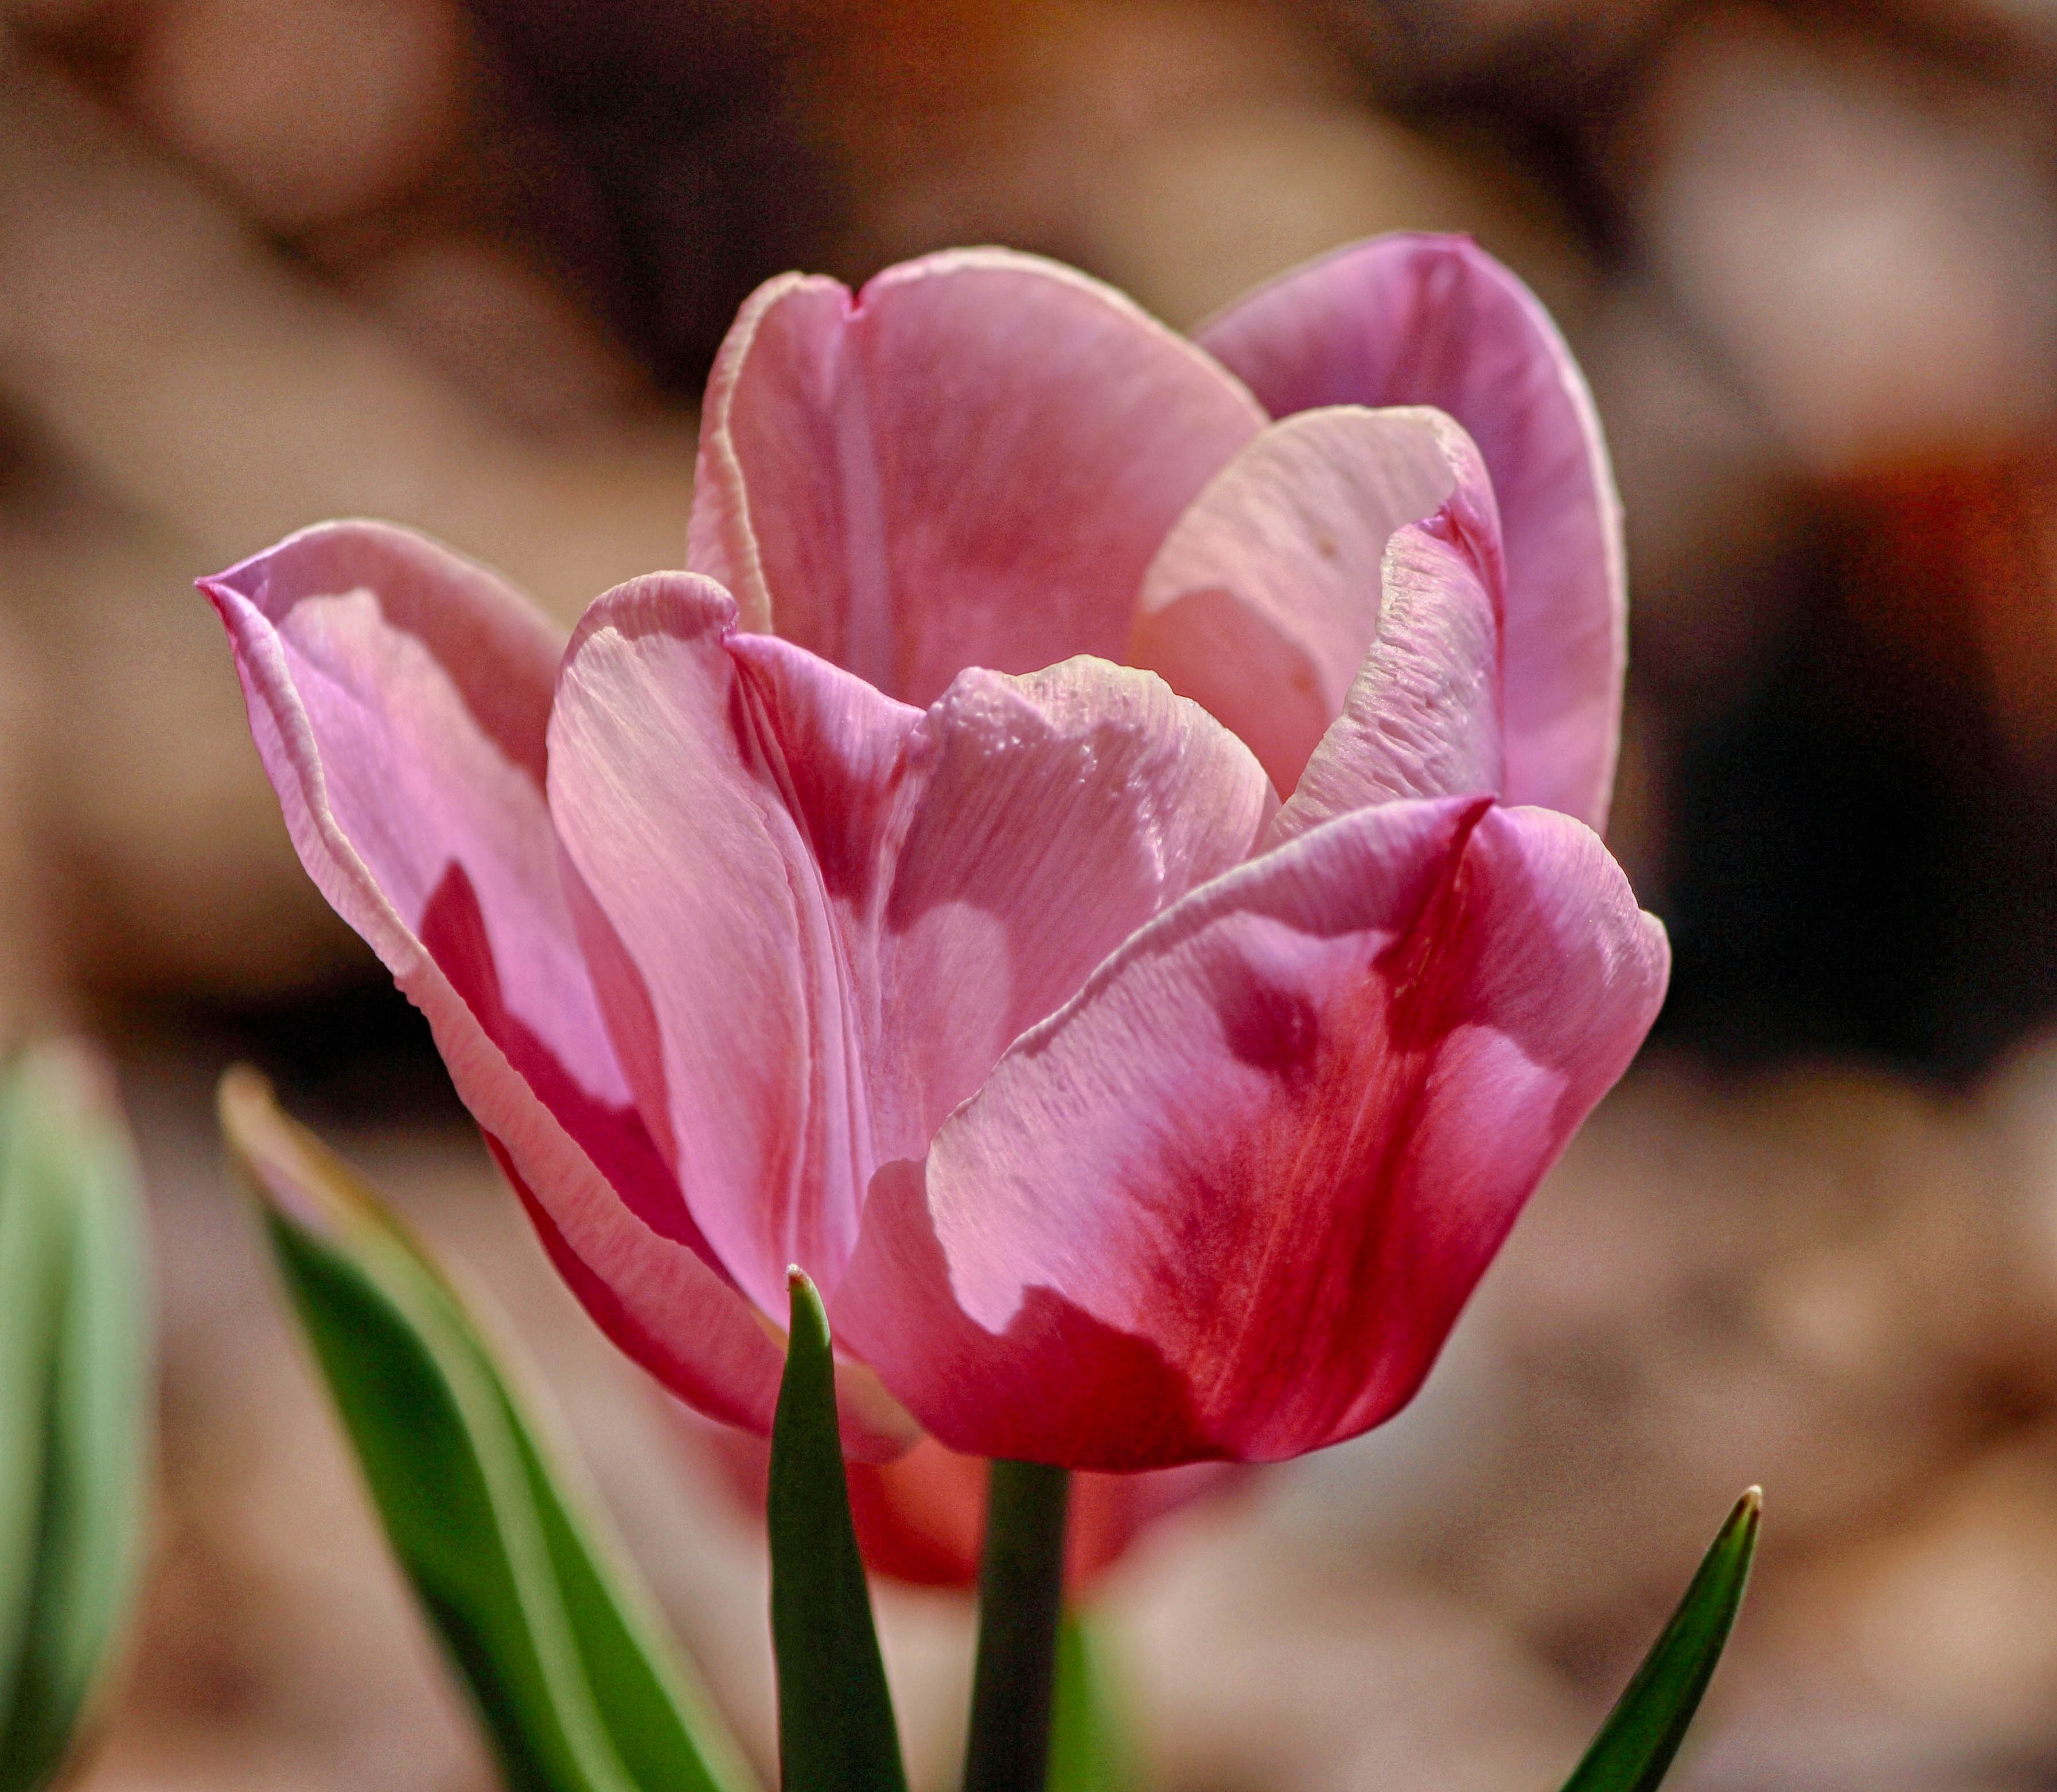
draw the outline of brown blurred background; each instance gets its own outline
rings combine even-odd
[[[188,581],[312,519],[370,513],[414,522],[500,565],[566,618],[612,581],[681,557],[698,390],[728,317],[756,281],[794,265],[854,279],[927,248],[992,240],[1052,253],[1112,279],[1180,326],[1311,253],[1393,227],[1468,229],[1516,267],[1556,311],[1591,375],[1627,503],[1635,613],[1627,746],[1613,845],[1674,934],[1678,969],[1658,1040],[1537,1200],[1417,1407],[1388,1429],[1163,1528],[1103,1596],[1158,1792],[1526,1792],[1562,1774],[1741,1485],[1766,1484],[1769,1547],[1682,1787],[2019,1792],[2057,1785],[2057,14],[2045,0],[1885,0],[1781,6],[1574,0],[0,0],[0,1007],[10,1026],[87,1024],[120,1051],[157,1203],[164,1332],[164,1498],[139,1659],[93,1788],[472,1789],[487,1770],[379,1547],[211,1140],[208,1089],[228,1058],[253,1056],[496,1291],[542,1358],[635,1548],[760,1759],[771,1746],[762,1547],[629,1372],[568,1308],[462,1122],[420,1027],[300,876],[248,744],[226,649]],[[893,1591],[885,1615],[920,1792],[948,1786],[969,1631],[961,1600]]]

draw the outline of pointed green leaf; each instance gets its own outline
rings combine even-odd
[[[1643,1661],[1565,1786],[1565,1792],[1653,1792],[1664,1777],[1686,1732],[1720,1658],[1742,1599],[1759,1529],[1762,1505],[1761,1491],[1752,1487],[1739,1500],[1710,1548],[1672,1619]]]
[[[1048,1777],[1048,1792],[1123,1792],[1133,1782],[1131,1764],[1102,1656],[1101,1641],[1075,1611],[1066,1609],[1059,1631]]]
[[[649,1599],[573,1484],[501,1348],[489,1346],[470,1304],[350,1168],[279,1112],[261,1079],[244,1070],[224,1079],[220,1107],[229,1142],[261,1195],[275,1253],[396,1555],[474,1699],[510,1786],[527,1792],[750,1792],[751,1776],[687,1665],[668,1641]]]
[[[139,1180],[110,1076],[83,1046],[57,1043],[30,1050],[10,1072],[0,1099],[0,1792],[46,1786],[76,1745],[126,1627],[143,1558],[148,1504],[153,1377],[147,1252]]]
[[[48,1469],[48,1421],[63,1283],[60,1209],[22,1164],[23,1123],[16,1090],[10,1089],[0,1119],[0,1718],[12,1735],[16,1687],[21,1678],[43,1543],[45,1484]]]
[[[846,1477],[839,1437],[833,1358],[826,1317],[817,1290],[804,1274],[789,1272],[791,1317],[788,1354],[775,1420],[767,1501],[767,1524],[772,1566],[771,1616],[779,1691],[779,1721],[783,1792],[906,1792],[895,1720],[875,1632],[866,1580],[848,1504]]]

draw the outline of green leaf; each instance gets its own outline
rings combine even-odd
[[[825,1310],[813,1283],[796,1270],[789,1272],[791,1318],[787,1358],[775,1419],[767,1501],[767,1524],[771,1558],[771,1618],[778,1680],[783,1792],[905,1792],[904,1772],[894,1718],[875,1631],[866,1576],[848,1503],[846,1477],[839,1437],[833,1357]]]
[[[749,1770],[612,1539],[581,1497],[508,1362],[508,1353],[489,1345],[470,1304],[355,1173],[279,1112],[260,1077],[232,1070],[220,1091],[224,1131],[261,1196],[274,1251],[394,1549],[474,1700],[510,1786],[526,1792],[751,1792]]]
[[[142,1564],[148,1506],[153,1376],[149,1272],[139,1180],[110,1074],[84,1046],[51,1043],[26,1053],[0,1088],[0,1792],[46,1786],[79,1743],[125,1630]]]
[[[1050,1792],[1124,1792],[1133,1779],[1126,1740],[1119,1723],[1097,1637],[1074,1611],[1066,1609],[1059,1630],[1047,1785]]]
[[[1759,1530],[1762,1505],[1761,1490],[1752,1487],[1742,1496],[1710,1548],[1672,1619],[1643,1661],[1565,1786],[1564,1792],[1654,1792],[1670,1767],[1715,1670],[1742,1601]]]

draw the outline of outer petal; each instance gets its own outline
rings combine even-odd
[[[1171,524],[1214,472],[1263,425],[1257,403],[1223,368],[1110,289],[1058,264],[994,249],[940,254],[886,270],[854,298],[838,282],[791,276],[769,283],[746,304],[723,347],[707,391],[688,563],[732,589],[747,628],[775,631],[898,696],[925,704],[969,664],[1023,672],[1080,653],[1120,660],[1143,569]]]
[[[550,806],[575,877],[588,952],[644,1112],[666,1117],[661,1142],[706,1233],[747,1289],[769,1302],[795,1260],[832,1289],[854,1242],[864,1192],[879,1157],[918,1150],[1017,1033],[1068,999],[1104,953],[1163,906],[1246,854],[1271,801],[1262,771],[1235,739],[1149,675],[1081,660],[1023,679],[968,672],[925,716],[786,642],[733,632],[733,607],[718,587],[691,575],[665,575],[625,585],[593,607],[566,656],[550,733]]]
[[[852,1516],[866,1564],[872,1571],[916,1584],[969,1588],[977,1581],[983,1543],[989,1464],[983,1459],[961,1455],[926,1437],[894,1462],[849,1464],[848,1485]],[[1197,1500],[1227,1493],[1250,1479],[1250,1472],[1230,1464],[1207,1461],[1143,1474],[1080,1473],[1071,1487],[1066,1541],[1067,1580],[1076,1589],[1112,1566],[1154,1522]],[[680,1414],[692,1445],[711,1454],[742,1504],[761,1515],[768,1482],[770,1452],[767,1440]]]
[[[418,537],[384,525],[342,523],[307,530],[205,585],[230,633],[256,741],[304,866],[335,907],[363,935],[429,1021],[457,1087],[528,1199],[548,1245],[616,1340],[702,1410],[747,1425],[767,1425],[781,1362],[770,1334],[711,1261],[628,1098],[565,909],[542,788],[545,724],[559,641],[541,615],[490,574]]]
[[[1360,716],[1351,761],[1363,803],[1391,795],[1496,791],[1500,787],[1499,656],[1503,578],[1494,498],[1473,445],[1452,420],[1434,410],[1338,406],[1302,413],[1268,430],[1219,474],[1167,538],[1143,580],[1132,656],[1203,704],[1251,744],[1279,791],[1290,792],[1357,680]],[[1433,542],[1402,553],[1397,585],[1386,557],[1402,528],[1426,519]],[[1423,556],[1453,561],[1454,578],[1419,566]],[[1443,775],[1423,776],[1426,761],[1438,762]]]
[[[1618,498],[1595,414],[1583,377],[1548,314],[1512,273],[1463,238],[1398,234],[1360,244],[1298,270],[1246,297],[1198,333],[1201,343],[1246,382],[1275,418],[1320,406],[1429,404],[1451,413],[1478,443],[1500,502],[1508,573],[1505,685],[1508,797],[1516,803],[1544,804],[1603,827],[1616,755],[1625,648],[1625,568]]]
[[[977,1583],[984,1541],[990,1462],[953,1452],[932,1438],[927,1438],[891,1464],[852,1465],[849,1481],[852,1516],[868,1567],[915,1584],[970,1588]],[[1230,1464],[1211,1461],[1140,1474],[1080,1473],[1072,1483],[1068,1508],[1065,1579],[1074,1591],[1086,1586],[1118,1561],[1152,1524],[1199,1498],[1224,1493],[1250,1478],[1251,1472]]]
[[[1199,891],[1136,937],[1064,1011],[1012,1048],[983,1090],[941,1128],[925,1164],[894,1163],[875,1179],[863,1237],[834,1305],[837,1325],[928,1428],[955,1449],[1088,1467],[1135,1469],[1215,1457],[1274,1460],[1339,1441],[1389,1417],[1412,1394],[1519,1208],[1593,1104],[1627,1065],[1656,1013],[1667,971],[1665,939],[1591,832],[1556,812],[1449,800],[1395,803],[1350,814]]]

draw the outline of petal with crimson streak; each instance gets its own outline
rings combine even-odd
[[[1508,570],[1504,681],[1508,800],[1552,807],[1603,828],[1617,753],[1626,644],[1626,577],[1619,499],[1591,397],[1567,346],[1543,307],[1510,271],[1463,237],[1401,234],[1369,240],[1293,271],[1240,299],[1196,333],[1202,345],[1246,382],[1274,418],[1330,405],[1431,405],[1451,414],[1478,444],[1499,503]]]
[[[687,563],[732,589],[745,627],[795,640],[895,696],[925,705],[968,665],[1022,673],[1080,654],[1122,660],[1142,573],[1165,533],[1209,478],[1263,426],[1257,402],[1219,365],[1111,289],[1056,263],[995,249],[948,252],[886,269],[854,297],[836,281],[791,275],[770,283],[746,303],[720,353],[707,394]]]
[[[458,1092],[548,1222],[545,1236],[610,1297],[601,1321],[667,1383],[704,1411],[754,1427],[768,1426],[781,1364],[774,1339],[711,1259],[644,1133],[613,1055],[564,906],[542,786],[545,724],[561,642],[542,614],[489,573],[418,537],[386,525],[340,523],[304,532],[204,585],[230,633],[256,741],[305,869],[426,1014]]]
[[[898,1160],[876,1176],[860,1243],[834,1305],[837,1326],[925,1427],[954,1449],[1082,1467],[1132,1469],[1219,1457],[1270,1461],[1338,1442],[1385,1418],[1411,1396],[1517,1211],[1588,1110],[1626,1067],[1656,1014],[1668,968],[1664,937],[1590,831],[1556,812],[1452,799],[1389,803],[1346,815],[1194,893],[1116,953],[1067,1009],[1012,1047],[983,1089],[941,1128],[924,1164]]]

